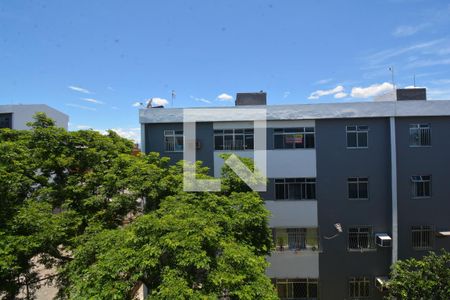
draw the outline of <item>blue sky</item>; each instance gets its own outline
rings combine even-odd
[[[372,96],[391,89],[390,65],[394,67],[396,84],[401,87],[412,86],[414,74],[417,86],[426,86],[431,99],[450,99],[450,5],[448,1],[391,0],[353,1],[285,0],[231,1],[192,0],[186,1],[110,1],[22,1],[0,1],[0,104],[45,103],[70,115],[70,129],[115,129],[125,136],[135,138],[139,137],[138,108],[132,105],[154,97],[159,101],[170,100],[172,90],[176,91],[175,107],[234,105],[233,99],[236,92],[265,90],[268,94],[268,103],[273,104],[357,101],[368,101]]]

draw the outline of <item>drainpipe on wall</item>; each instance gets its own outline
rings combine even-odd
[[[391,156],[391,184],[392,196],[391,194],[392,202],[392,263],[395,263],[398,259],[398,213],[397,190],[397,167],[396,144],[395,119],[395,117],[390,117],[390,134]]]
[[[141,145],[140,143],[141,152],[146,153],[145,144],[146,144],[145,137],[145,124],[141,124]]]

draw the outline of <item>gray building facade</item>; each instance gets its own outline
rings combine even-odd
[[[211,113],[196,125],[196,144],[197,158],[210,168],[210,174],[218,177],[223,163],[218,155],[231,152],[244,157],[253,157],[253,123],[250,116],[251,109],[264,107],[267,117],[267,191],[260,193],[271,213],[269,224],[273,231],[274,249],[268,260],[271,264],[266,273],[272,278],[281,299],[382,299],[391,263],[397,259],[423,256],[429,251],[443,248],[450,251],[450,101],[405,100],[401,101],[269,106],[263,105],[244,105],[249,113],[240,118],[236,107],[219,108],[222,113],[214,115],[218,108],[209,108]],[[150,108],[139,111],[142,131],[142,147],[145,152],[157,152],[176,161],[183,159],[183,109]]]

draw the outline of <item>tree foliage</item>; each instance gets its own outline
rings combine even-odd
[[[420,259],[416,259],[412,258],[399,261],[392,266],[391,277],[388,287],[389,295],[398,299],[406,299],[410,300],[421,299],[426,299],[445,300],[450,299],[450,253],[444,250],[439,254],[432,252]]]
[[[37,114],[28,131],[0,129],[0,242],[0,296],[13,300],[23,286],[27,286],[30,298],[40,283],[35,268],[37,264],[58,268],[56,281],[60,289],[58,297],[64,299],[129,299],[136,282],[144,282],[151,291],[150,297],[157,299],[217,298],[227,294],[233,299],[271,299],[275,297],[273,287],[264,273],[266,265],[264,257],[269,253],[271,242],[267,222],[268,213],[258,195],[248,190],[232,172],[225,171],[224,192],[215,193],[183,192],[182,163],[170,164],[169,159],[160,157],[156,153],[132,155],[132,143],[110,130],[106,136],[92,130],[70,132],[56,127],[54,122],[43,114]],[[197,171],[203,179],[207,177],[207,169],[198,162]],[[251,161],[244,162],[251,167]]]

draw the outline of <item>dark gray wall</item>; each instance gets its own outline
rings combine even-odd
[[[164,130],[183,130],[183,123],[160,123],[158,124],[145,124],[145,146],[146,152],[158,152],[162,156],[171,158],[171,164],[183,159],[183,152],[168,152],[164,151]],[[213,128],[212,122],[200,122],[196,124],[196,138],[200,143],[200,149],[197,149],[196,154],[196,159],[202,161],[205,166],[209,167],[209,174],[213,177],[214,169],[214,160],[213,153],[214,155]]]
[[[391,257],[391,248],[382,248],[376,247],[373,251],[359,252],[351,252],[347,251],[348,231],[349,226],[360,225],[372,225],[374,233],[391,233],[390,178],[389,119],[348,119],[316,120],[317,181],[318,219],[322,238],[321,242],[323,251],[319,255],[319,270],[321,299],[348,299],[348,277],[353,276],[368,276],[371,280],[371,289],[372,299],[381,299],[381,295],[374,286],[374,277],[388,274]],[[369,149],[346,149],[346,125],[369,125]],[[347,177],[369,177],[369,200],[348,200]],[[335,235],[334,223],[341,223],[344,231],[336,238],[328,240],[322,237]]]
[[[446,117],[397,118],[396,123],[397,155],[399,226],[399,259],[410,257],[419,257],[427,254],[428,250],[419,251],[412,248],[411,233],[411,226],[418,225],[433,225],[436,230],[450,230],[450,118]],[[409,124],[431,123],[431,147],[409,147]],[[410,177],[415,175],[432,175],[432,197],[427,199],[411,199],[411,184]],[[450,238],[435,238],[434,250],[442,248],[450,249]]]

